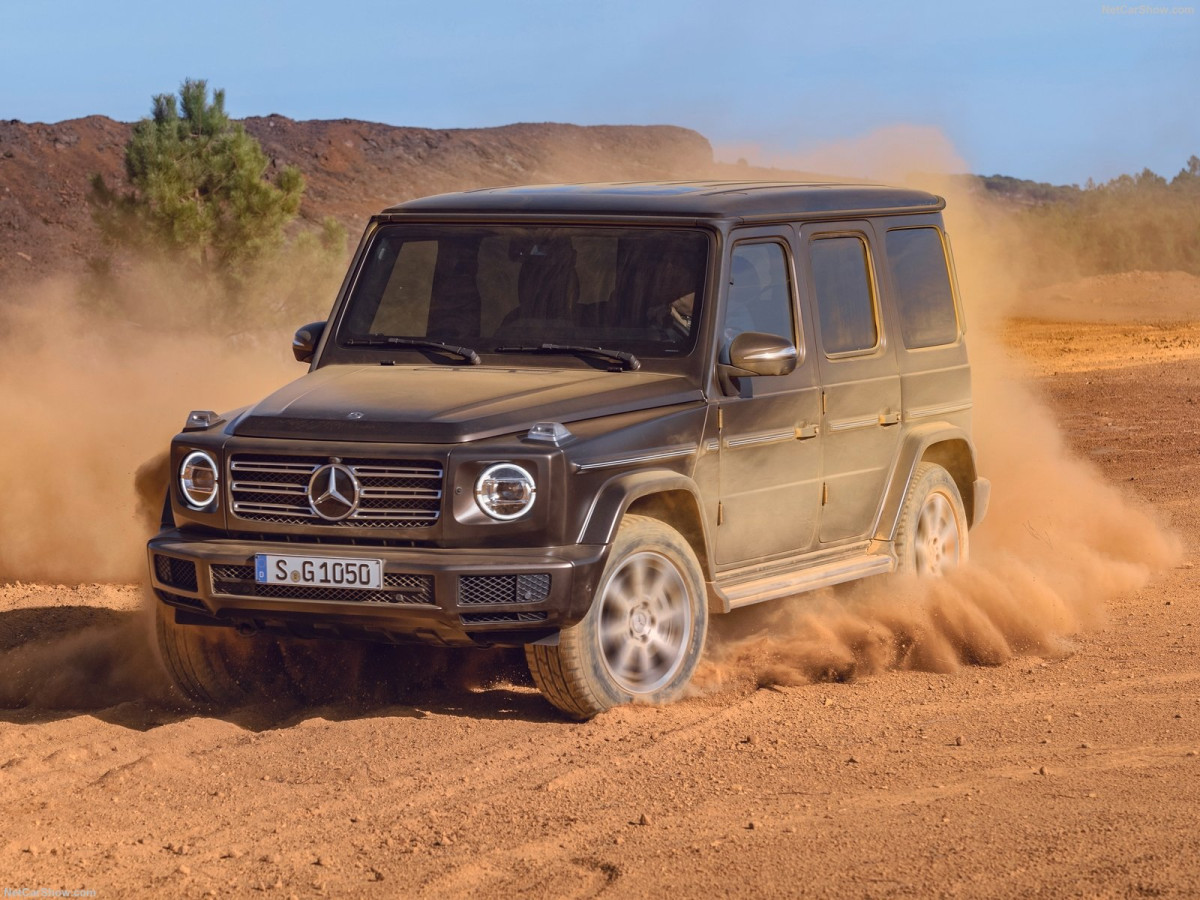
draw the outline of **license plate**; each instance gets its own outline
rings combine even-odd
[[[382,589],[383,560],[289,556],[257,554],[255,558],[256,582],[262,584],[331,587],[355,589]]]

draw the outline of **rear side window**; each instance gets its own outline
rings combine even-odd
[[[952,343],[958,338],[959,332],[956,310],[941,236],[935,228],[922,227],[888,231],[886,238],[887,259],[891,270],[904,345],[910,349],[930,347]]]
[[[810,244],[810,257],[824,353],[830,355],[871,350],[878,345],[879,337],[866,243],[856,235],[814,239]]]

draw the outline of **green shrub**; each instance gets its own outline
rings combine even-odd
[[[298,213],[306,185],[297,167],[285,166],[269,179],[271,163],[256,140],[226,114],[224,91],[216,90],[210,102],[205,80],[184,80],[178,96],[165,94],[154,96],[151,116],[136,123],[125,149],[126,191],[111,188],[100,174],[94,176],[88,197],[92,215],[107,246],[140,261],[162,264],[173,282],[186,285],[183,294],[159,299],[188,308],[161,311],[167,321],[202,315],[238,330],[276,318],[296,306],[311,307],[317,298],[303,296],[328,282],[328,278],[287,279],[287,273],[299,269],[323,271],[341,266],[346,234],[335,220],[327,220],[317,234],[304,232],[288,241],[289,225]],[[94,291],[105,305],[121,308],[134,303],[114,276],[110,258],[94,261]],[[139,303],[139,316],[153,315],[153,310]]]

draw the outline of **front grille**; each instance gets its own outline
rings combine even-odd
[[[211,571],[214,594],[229,596],[338,602],[430,605],[434,603],[434,588],[432,576],[403,573],[384,573],[382,590],[375,591],[338,588],[256,583],[254,567],[235,565],[213,565]]]
[[[176,588],[193,592],[197,591],[197,580],[196,567],[194,562],[160,554],[155,554],[154,559],[155,573],[159,581],[164,584]]]
[[[239,453],[232,456],[229,466],[229,481],[232,512],[238,519],[284,525],[329,525],[365,528],[403,528],[426,527],[436,524],[440,516],[444,472],[440,463],[372,458],[345,459],[341,462],[355,474],[361,486],[358,506],[352,516],[333,523],[318,516],[309,505],[308,488],[313,472],[330,461],[327,457]]]
[[[545,611],[524,611],[517,612],[473,613],[460,615],[460,619],[463,625],[476,625],[522,623],[528,623],[545,621],[549,614]]]
[[[464,576],[460,579],[458,603],[462,606],[543,602],[547,599],[550,589],[550,575],[543,573],[537,574],[470,576]]]

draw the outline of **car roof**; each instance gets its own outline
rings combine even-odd
[[[717,181],[661,181],[645,182],[553,184],[488,188],[424,197],[393,206],[383,212],[390,215],[429,214],[575,214],[731,218],[792,217],[835,213],[875,213],[936,212],[946,205],[941,197],[922,191],[881,185],[814,182]]]

